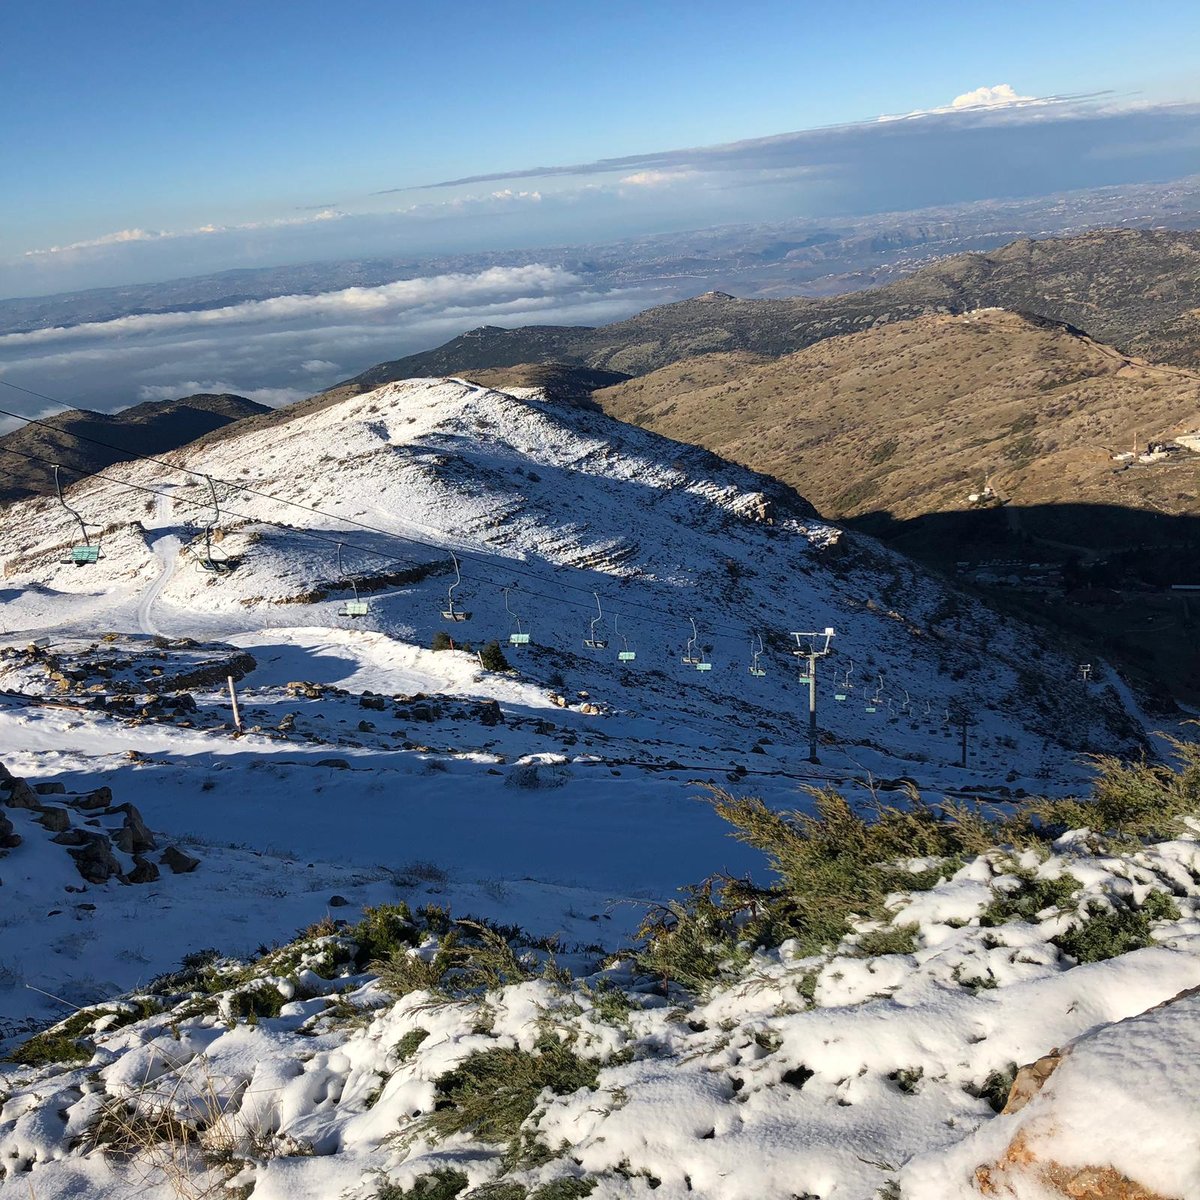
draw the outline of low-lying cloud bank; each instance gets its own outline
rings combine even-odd
[[[168,399],[199,392],[230,392],[276,406],[314,393],[373,364],[431,346],[481,324],[599,323],[627,315],[664,298],[664,293],[645,288],[601,288],[558,266],[532,264],[404,280],[376,287],[356,287],[310,295],[288,295],[205,310],[134,314],[111,320],[0,335],[0,377],[61,399],[68,405],[108,411],[145,400]],[[3,389],[4,406],[31,416],[44,407],[43,401]]]

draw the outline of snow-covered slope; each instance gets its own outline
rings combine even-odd
[[[281,425],[188,448],[167,465],[133,463],[71,489],[69,503],[105,529],[99,563],[63,565],[75,533],[64,509],[38,500],[6,510],[0,530],[0,760],[17,778],[0,789],[0,1043],[7,1047],[79,1005],[70,1027],[24,1045],[22,1066],[0,1066],[0,1195],[55,1197],[219,1194],[335,1198],[477,1195],[491,1200],[710,1196],[969,1197],[980,1166],[1008,1185],[1008,1141],[991,1113],[1010,1067],[1198,984],[1195,827],[1118,858],[1085,832],[1023,856],[995,850],[891,896],[889,921],[861,922],[839,948],[803,958],[794,943],[758,951],[742,972],[699,1000],[606,958],[655,903],[716,870],[762,877],[762,862],[696,796],[715,783],[781,807],[804,806],[807,786],[831,781],[868,805],[912,781],[927,792],[1019,803],[1023,792],[1080,790],[1091,772],[1085,751],[1135,748],[1144,733],[1117,680],[1079,684],[1069,658],[867,540],[842,534],[779,484],[572,404],[428,379],[395,384]],[[555,946],[559,966],[534,979],[483,937],[500,979],[434,996],[418,982],[442,960],[448,918],[426,904],[528,930],[514,944],[539,968]],[[428,1114],[469,1108],[466,1067],[500,1071],[530,1106],[510,1139],[430,1126]],[[1137,951],[1076,967],[1068,931],[1111,907],[1138,925]],[[807,757],[807,695],[788,633],[833,627],[832,653],[820,662],[820,762]],[[1029,1111],[1029,1136],[1065,1161],[1072,1147],[1051,1144],[1049,1104],[1078,1102],[1075,1067]],[[474,652],[431,649],[437,633],[503,645],[514,670],[489,670]],[[233,570],[204,571],[199,531],[212,516],[208,474],[223,509],[212,554]],[[419,914],[414,922],[372,917],[351,929],[363,906],[403,901]],[[444,621],[454,551],[462,568],[463,622]],[[341,617],[350,575],[370,605],[365,618]],[[967,767],[947,712],[966,712]],[[996,912],[1006,897],[1029,895],[1020,921]],[[693,620],[707,672],[685,662]],[[391,980],[376,981],[369,963],[394,951]],[[225,677],[235,679],[244,729],[235,729]],[[86,879],[78,861],[94,851],[109,867]],[[185,973],[147,982],[194,952]],[[511,646],[513,611],[531,643]],[[303,944],[271,951],[312,922]]]
[[[796,494],[750,472],[573,404],[488,391],[452,379],[396,383],[290,422],[183,451],[168,466],[130,463],[70,490],[69,503],[105,529],[100,562],[81,567],[61,563],[77,531],[54,501],[23,502],[2,514],[0,636],[15,646],[48,636],[48,652],[0,659],[0,689],[61,697],[71,708],[0,701],[0,758],[19,776],[63,782],[71,792],[106,785],[168,838],[199,849],[221,918],[210,931],[188,922],[182,901],[130,962],[117,955],[124,921],[147,903],[115,882],[93,886],[78,919],[90,930],[30,970],[27,948],[59,940],[49,873],[19,864],[34,842],[12,852],[0,877],[22,878],[27,919],[18,943],[0,929],[0,959],[21,959],[16,977],[80,1004],[209,944],[241,954],[322,914],[326,887],[360,906],[413,862],[436,865],[451,903],[583,942],[627,937],[647,903],[720,867],[749,872],[756,864],[696,797],[702,784],[732,782],[777,804],[803,803],[802,785],[827,779],[1005,798],[1025,790],[1069,791],[1089,774],[1080,751],[1129,746],[1140,732],[1109,685],[1070,686],[1075,665],[903,561],[820,521]],[[238,682],[247,732],[234,737],[222,670],[188,686],[196,712],[134,702],[204,655],[176,638],[219,639],[250,653],[256,665]],[[821,762],[808,762],[807,699],[787,633],[835,627],[834,653],[820,663]],[[485,671],[471,654],[428,650],[439,629],[462,639],[503,642],[516,674]],[[201,570],[199,529],[213,516],[205,474],[213,476],[223,511],[213,557],[238,562],[227,574]],[[49,1017],[56,1002],[16,985],[0,990],[0,1018]],[[302,863],[310,908],[269,905],[273,873],[288,876]],[[351,590],[336,568],[336,542],[371,611],[358,621],[337,615]],[[452,626],[443,620],[454,549],[463,568],[456,599],[473,616]],[[944,718],[956,701],[970,709],[968,767],[958,766],[959,734]],[[223,860],[229,845],[265,854],[261,889],[247,885],[243,860]],[[682,663],[694,618],[710,672]],[[512,647],[503,588],[531,643]],[[605,649],[584,646],[600,595]],[[169,899],[192,884],[165,877],[157,886]],[[244,895],[261,895],[252,923],[240,912]],[[761,635],[763,677],[747,670]]]
[[[226,636],[279,626],[352,625],[336,615],[349,590],[335,566],[335,541],[344,541],[345,570],[374,592],[365,626],[425,647],[442,622],[453,549],[461,555],[464,582],[454,598],[474,616],[452,630],[476,642],[510,634],[503,588],[534,644],[514,657],[533,679],[560,672],[570,685],[603,690],[606,701],[669,723],[700,712],[790,738],[806,717],[806,698],[788,654],[790,630],[836,628],[835,655],[823,666],[823,724],[843,747],[863,747],[830,755],[843,768],[882,765],[884,756],[947,758],[945,714],[955,700],[965,700],[976,722],[976,767],[988,771],[1076,775],[1069,758],[1082,748],[1116,749],[1131,733],[1110,690],[1070,688],[1076,666],[901,560],[820,521],[793,492],[741,468],[574,405],[486,390],[453,380],[394,383],[286,424],[227,438],[171,459],[182,467],[218,478],[225,535],[213,555],[238,561],[237,570],[219,577],[199,569],[196,530],[213,512],[201,477],[144,463],[120,468],[121,484],[94,480],[72,489],[71,504],[106,529],[101,562],[80,568],[59,561],[76,535],[70,516],[50,501],[21,505],[7,513],[0,545],[6,580],[3,628],[11,632],[142,627],[172,635]],[[694,620],[714,669],[704,675],[680,662]],[[608,650],[585,649],[595,590],[601,597]],[[763,636],[765,678],[748,675],[752,647]],[[638,655],[633,665],[615,661],[624,636]],[[863,700],[878,693],[877,713],[868,713]],[[852,698],[832,703],[834,689]]]

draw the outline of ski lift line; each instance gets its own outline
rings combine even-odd
[[[235,481],[219,479],[223,486],[285,506],[291,507],[394,540],[443,552],[448,549],[442,545],[409,535],[396,533],[350,517],[331,513],[317,507],[274,495]],[[209,479],[205,473],[149,455],[133,454],[132,460],[146,462],[195,477]],[[0,408],[0,415],[8,416],[26,423],[56,429],[43,421]],[[0,379],[0,383],[40,398],[69,407],[62,401]],[[128,455],[124,450],[98,439],[77,435],[78,440]],[[585,586],[559,581],[559,587],[585,593],[591,590]],[[514,574],[540,579],[538,573],[513,566],[509,569]],[[487,564],[484,556],[463,550],[462,557],[466,560],[475,560]],[[657,612],[654,606],[627,600],[627,606]],[[99,473],[81,473],[81,479],[93,477],[107,479],[112,478]],[[713,629],[720,629],[730,633],[742,633],[732,627],[715,625]],[[281,524],[263,520],[264,524]],[[490,586],[494,586],[491,581],[483,580]],[[241,515],[227,510],[233,516]]]
[[[134,455],[135,460],[148,462],[199,478],[214,479],[224,487],[325,518],[330,521],[377,534],[387,539],[444,553],[450,552],[446,546],[389,530],[253,488],[237,482],[208,476],[203,472],[169,463],[151,456]],[[149,494],[165,496],[169,494],[153,488],[118,479],[101,471],[87,472],[67,467],[83,481],[92,477]],[[334,543],[336,539],[299,529],[277,520],[252,516],[226,508],[227,515],[240,519],[291,531]],[[661,615],[661,610],[655,605],[627,599],[622,602],[627,607]],[[542,576],[513,564],[506,564],[509,573],[542,581]],[[574,604],[577,608],[590,606],[552,596],[528,588],[529,593],[556,603]],[[392,562],[400,561],[397,557],[363,547],[355,547],[363,553]],[[30,460],[54,465],[51,460],[3,447],[4,451]],[[558,579],[557,586],[567,590],[588,593],[593,589]],[[716,631],[744,636],[744,630],[722,624],[715,624],[711,627]],[[44,422],[0,409],[0,415],[8,415],[31,424],[44,425]],[[488,566],[485,556],[464,550],[461,557]],[[463,579],[495,587],[495,580],[464,574]],[[77,439],[112,449],[119,449],[99,440],[81,436]],[[197,507],[202,505],[170,493],[174,500]],[[553,571],[564,569],[548,563]]]
[[[402,559],[373,548],[354,543],[311,529],[299,528],[271,518],[255,516],[226,507],[225,512],[227,516],[255,524],[276,528],[285,533],[324,543],[335,547],[339,544],[389,565],[400,563]],[[98,479],[118,487],[149,495],[171,498],[174,503],[201,509],[209,507],[208,502],[195,500],[180,496],[176,493],[114,477],[102,471],[83,472],[76,468],[64,468],[84,479]],[[571,599],[532,589],[525,589],[528,594],[551,603],[576,608],[590,607]],[[1,446],[0,452],[52,466],[56,465],[50,459]],[[479,583],[492,588],[496,582],[483,576],[463,574],[460,569],[459,574],[462,580]],[[629,607],[661,614],[661,610],[654,606],[634,601],[626,601]],[[743,633],[734,627],[721,625],[714,628],[737,634]],[[385,537],[408,541],[401,535],[385,533]],[[433,547],[455,558],[454,552]],[[342,519],[334,515],[321,513],[336,521]],[[553,571],[565,569],[548,564]],[[433,544],[420,543],[426,547]]]
[[[284,533],[324,543],[335,547],[342,547],[382,561],[388,565],[404,561],[382,551],[311,529],[296,527],[277,520],[254,516],[225,508],[225,515],[236,519],[279,529]],[[194,500],[178,495],[176,491],[171,492],[111,476],[102,471],[84,472],[77,468],[65,467],[61,469],[80,476],[80,480],[94,478],[132,491],[171,499],[174,503],[197,508],[210,508],[210,502]],[[585,607],[580,602],[532,589],[521,589],[527,594],[551,603],[576,608]],[[53,467],[60,465],[47,458],[6,447],[0,447],[0,452]],[[625,601],[628,607],[643,609],[662,615],[661,609],[655,606],[634,601]],[[459,576],[466,581],[495,586],[494,581],[478,576],[463,574],[459,571]],[[716,631],[744,636],[744,630],[724,624],[711,627]],[[413,541],[400,535],[381,531],[386,538],[404,541]],[[418,543],[448,553],[457,562],[454,551],[447,551],[430,543]],[[626,661],[632,661],[633,651],[625,650],[618,657]],[[879,677],[879,686],[874,700],[878,703],[882,689],[882,677]],[[312,510],[333,520],[343,520],[341,517]],[[599,607],[599,594],[592,591],[593,598]],[[187,473],[208,478],[201,473],[188,470]],[[565,569],[548,564],[552,570],[559,571]],[[624,653],[630,653],[631,659],[623,659]],[[618,634],[627,647],[627,641],[623,635]],[[230,485],[237,490],[237,484]],[[824,630],[819,636],[824,637]]]

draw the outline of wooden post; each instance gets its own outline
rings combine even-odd
[[[235,688],[234,680],[231,675],[227,677],[228,690],[230,697],[233,714],[234,724],[237,731],[241,732],[243,728]]]

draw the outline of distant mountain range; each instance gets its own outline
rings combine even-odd
[[[164,454],[215,430],[250,416],[269,411],[264,405],[236,395],[198,394],[175,400],[148,402],[111,414],[76,409],[49,416],[0,437],[0,503],[33,495],[54,493],[53,462],[62,465],[64,487],[78,478],[136,456]],[[20,455],[30,455],[45,461],[31,461]]]
[[[338,387],[363,391],[402,378],[451,375],[483,369],[551,361],[637,376],[692,356],[719,351],[738,351],[775,356],[794,352],[824,339],[934,312],[961,313],[984,307],[1003,307],[1083,328],[1094,338],[1155,361],[1200,367],[1200,232],[1119,229],[1098,231],[1071,238],[1018,241],[990,253],[957,255],[935,263],[887,286],[823,299],[744,300],[717,291],[643,312],[629,319],[600,327],[529,326],[512,330],[485,325],[434,349],[375,366]]]

